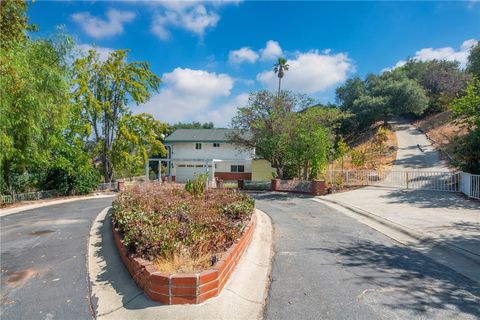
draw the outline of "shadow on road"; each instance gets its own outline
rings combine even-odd
[[[323,249],[311,248],[311,250],[324,250],[337,255],[337,263],[351,270],[360,277],[361,281],[367,281],[387,289],[393,296],[391,301],[381,304],[395,312],[405,311],[409,313],[413,312],[421,317],[430,315],[433,310],[457,310],[476,317],[480,317],[480,288],[477,283],[439,264],[406,246],[388,246],[366,241],[361,241],[353,245],[348,245],[333,249]],[[363,272],[365,266],[373,272]],[[403,294],[394,294],[399,291]]]

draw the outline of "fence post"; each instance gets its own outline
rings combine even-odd
[[[406,175],[406,188],[409,189],[409,173],[407,170]]]

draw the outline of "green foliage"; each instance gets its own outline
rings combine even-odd
[[[425,111],[425,114],[431,114],[441,112],[447,110],[450,103],[453,99],[461,93],[470,77],[465,71],[460,68],[460,64],[456,61],[435,60],[429,61],[425,61],[409,60],[405,65],[399,68],[396,72],[400,72],[404,74],[410,79],[417,81],[425,90],[429,100],[428,107]]]
[[[111,53],[105,61],[100,61],[98,53],[91,50],[87,56],[76,60],[74,68],[74,101],[80,107],[83,117],[84,127],[91,128],[92,134],[86,134],[85,139],[91,140],[91,156],[101,158],[104,180],[108,182],[112,179],[115,168],[114,153],[124,161],[128,158],[123,154],[125,143],[115,143],[120,134],[129,137],[127,144],[135,143],[137,137],[136,130],[145,133],[144,129],[154,122],[146,116],[131,117],[128,104],[132,102],[138,104],[148,101],[151,95],[151,90],[157,90],[161,80],[150,71],[148,63],[144,62],[127,62],[127,50],[117,50]],[[140,140],[136,147],[142,149]],[[125,163],[121,163],[120,167],[125,167]],[[156,139],[146,138],[151,142]],[[133,132],[128,130],[134,126]],[[120,149],[114,150],[114,145]],[[137,150],[141,153],[146,150]]]
[[[70,96],[68,60],[68,54],[72,46],[71,40],[60,33],[56,38],[32,40],[27,35],[26,31],[31,29],[27,24],[25,10],[27,5],[18,1],[3,1],[1,5],[1,17],[2,45],[0,49],[0,115],[0,147],[2,151],[0,157],[0,165],[3,177],[2,191],[17,192],[24,188],[17,185],[14,180],[18,177],[31,177],[38,167],[48,167],[55,149],[65,139],[64,134],[68,126],[68,120],[70,113]],[[34,187],[36,179],[32,179],[30,187]]]
[[[255,148],[257,155],[269,161],[276,170],[278,177],[282,179],[293,176],[311,179],[318,177],[327,162],[327,156],[334,140],[334,130],[338,127],[343,115],[338,109],[320,107],[310,107],[312,100],[303,95],[296,95],[282,90],[280,97],[267,91],[259,91],[251,94],[248,105],[239,109],[232,121],[233,128],[237,129],[231,138],[233,142],[246,147]]]
[[[202,196],[205,194],[208,178],[208,173],[204,173],[200,174],[197,174],[192,182],[189,179],[185,185],[185,190],[191,194],[198,197],[198,196]]]
[[[476,131],[471,131],[465,136],[461,138],[456,138],[454,153],[455,158],[458,162],[460,167],[463,171],[468,172],[474,174],[480,174],[480,130],[474,130]]]
[[[365,164],[367,160],[367,156],[366,153],[360,150],[356,149],[352,149],[350,153],[351,155],[351,162],[354,166],[359,167],[363,167]]]
[[[456,99],[452,103],[452,108],[456,116],[460,116],[465,117],[466,121],[472,126],[476,126],[478,130],[480,127],[480,79],[475,79],[470,82],[464,92],[464,95]]]
[[[124,177],[129,176],[133,176],[143,174],[144,170],[144,165],[148,158],[148,154],[155,155],[159,157],[165,157],[167,152],[165,146],[162,144],[164,135],[168,132],[168,126],[160,121],[156,120],[150,114],[143,114],[131,115],[129,114],[122,117],[118,126],[118,137],[113,143],[111,155],[116,175]]]
[[[214,255],[226,250],[240,237],[254,210],[254,201],[246,194],[233,191],[213,189],[207,192],[204,197],[198,197],[176,186],[170,185],[150,183],[136,186],[122,193],[113,204],[113,211],[112,218],[116,226],[123,236],[123,241],[130,251],[143,257],[152,260],[163,258],[170,258],[184,251],[188,252],[190,256],[197,257],[207,254]]]
[[[467,69],[466,70],[475,77],[480,78],[480,42],[476,42],[478,43],[471,49],[468,59]]]
[[[480,174],[480,79],[474,79],[465,90],[464,95],[454,100],[452,104],[452,109],[456,115],[464,119],[468,123],[469,132],[464,138],[457,138],[456,147],[454,151],[455,156],[462,169],[467,172]]]
[[[191,123],[185,123],[179,122],[171,126],[170,127],[170,131],[173,132],[178,129],[212,129],[215,127],[214,126],[213,122],[206,122],[204,123],[196,122],[195,121]]]

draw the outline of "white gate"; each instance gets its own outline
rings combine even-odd
[[[480,175],[474,175],[469,173],[461,172],[461,180],[460,191],[469,197],[473,198],[480,199]]]
[[[331,170],[326,172],[326,180],[332,186],[375,186],[422,190],[458,192],[462,190],[460,185],[462,176],[460,172],[430,171],[387,171],[365,170]]]

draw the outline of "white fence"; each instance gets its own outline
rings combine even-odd
[[[475,175],[463,172],[461,172],[461,178],[460,191],[469,197],[477,199],[480,199],[480,175]]]
[[[461,192],[472,198],[480,199],[480,175],[474,175],[462,172],[426,171],[387,171],[365,170],[331,170],[326,172],[326,180],[330,186],[375,186],[399,188],[407,189],[440,191],[455,192]]]

